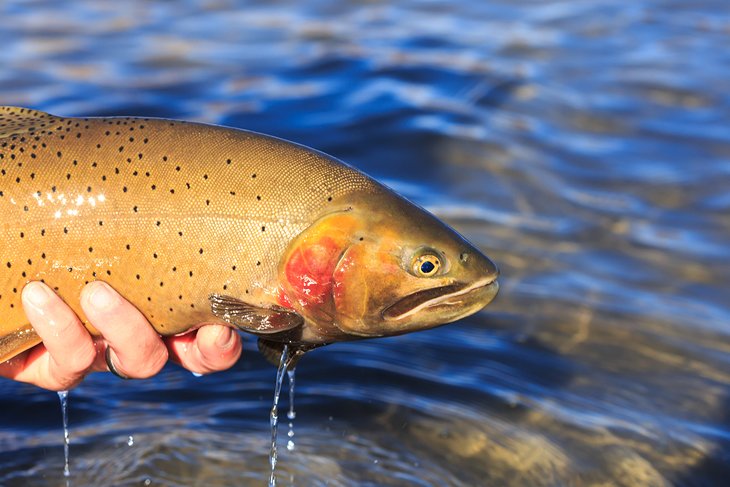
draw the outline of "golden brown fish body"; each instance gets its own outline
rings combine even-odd
[[[356,170],[324,154],[276,138],[237,129],[169,120],[137,118],[62,118],[27,109],[0,106],[0,209],[2,213],[0,291],[0,360],[6,360],[39,342],[23,312],[19,293],[30,280],[42,280],[55,289],[89,327],[77,300],[83,284],[98,279],[109,283],[143,312],[160,334],[179,334],[202,322],[228,323],[267,338],[267,343],[286,342],[305,347],[355,338],[399,334],[452,321],[480,309],[496,295],[496,266],[437,219]]]

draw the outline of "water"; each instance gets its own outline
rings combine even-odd
[[[730,52],[730,11],[725,0],[556,1],[235,2],[227,0],[192,2],[34,2],[1,2],[0,103],[27,105],[60,114],[166,116],[232,125],[269,133],[325,150],[383,180],[455,226],[501,266],[501,294],[485,311],[453,325],[400,337],[332,345],[310,352],[297,367],[296,455],[281,447],[276,476],[307,486],[660,485],[724,485],[730,476],[730,137]],[[271,368],[249,340],[242,361],[228,372],[197,378],[171,364],[152,381],[122,381],[107,374],[92,374],[73,392],[74,486],[113,485],[265,485],[269,477]],[[57,395],[5,380],[0,383],[0,484],[7,486],[64,485]]]
[[[289,409],[287,413],[288,425],[288,429],[287,436],[288,438],[286,447],[288,451],[292,451],[295,449],[294,434],[294,419],[296,418],[296,414],[294,405],[295,385],[295,369],[287,369],[287,374],[289,382]]]
[[[68,391],[64,390],[57,393],[60,401],[62,416],[63,440],[64,463],[63,474],[67,479],[70,477],[69,458],[69,441],[68,418]],[[67,484],[68,486],[68,479]]]
[[[271,468],[269,482],[269,487],[276,487],[276,467],[278,456],[277,440],[278,426],[278,404],[285,374],[287,368],[289,356],[288,346],[286,344],[282,350],[279,365],[277,370],[274,390],[273,403],[270,413],[271,439],[269,462]]]

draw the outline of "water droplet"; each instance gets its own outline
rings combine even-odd
[[[134,445],[134,439],[132,435],[128,436],[127,445],[131,447],[132,446]]]
[[[289,420],[288,427],[289,429],[287,434],[290,439],[287,444],[287,449],[290,451],[294,450],[295,446],[293,439],[294,433],[294,425],[293,421],[296,417],[296,413],[294,409],[295,378],[295,368],[287,371],[289,382],[289,409],[287,413],[287,417]]]

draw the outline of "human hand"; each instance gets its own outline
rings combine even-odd
[[[148,378],[158,373],[170,358],[192,372],[204,374],[229,368],[239,359],[242,349],[240,337],[232,328],[211,323],[183,335],[168,337],[160,337],[140,311],[104,282],[96,281],[86,285],[81,294],[81,306],[90,322],[100,333],[100,337],[93,337],[86,329],[71,308],[45,284],[31,281],[23,290],[22,297],[25,315],[44,342],[0,365],[0,376],[34,384],[50,390],[67,390],[80,383],[87,374],[96,371],[110,371],[107,360],[120,376],[131,378]]]

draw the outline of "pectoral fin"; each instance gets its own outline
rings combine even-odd
[[[252,305],[230,296],[215,294],[211,294],[209,298],[213,314],[231,324],[244,331],[256,334],[273,334],[291,330],[302,325],[304,321],[303,317],[295,312],[276,306],[265,308]]]

